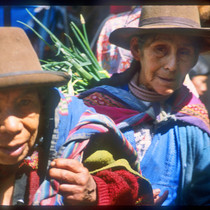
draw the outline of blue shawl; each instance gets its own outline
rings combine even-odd
[[[49,120],[51,125],[47,131],[44,141],[50,142],[49,158],[48,163],[48,167],[53,159],[58,157],[75,159],[82,162],[84,150],[93,135],[101,133],[111,133],[116,136],[114,144],[119,145],[118,149],[121,148],[121,153],[127,157],[126,161],[127,160],[130,166],[129,171],[141,177],[140,173],[141,173],[138,160],[137,159],[137,155],[135,151],[128,141],[125,138],[120,131],[115,125],[111,119],[103,115],[95,113],[94,109],[91,108],[84,105],[83,101],[75,97],[64,95],[60,92],[55,89],[51,94],[53,99],[48,101],[52,106],[48,108],[52,111]],[[58,193],[59,188],[59,184],[56,180],[52,180],[47,174],[46,177],[37,191],[34,197],[33,205],[64,205],[63,197]],[[142,177],[143,182],[150,188],[148,181]],[[53,105],[59,99],[60,101],[57,107]],[[102,168],[94,168],[98,170],[103,170],[104,164]],[[47,139],[50,138],[50,141]]]
[[[128,91],[128,88],[118,88],[105,85],[94,88],[83,93],[78,97],[82,98],[86,105],[93,107],[98,112],[107,115],[112,118],[133,146],[135,149],[135,143],[132,126],[138,125],[142,122],[153,122],[155,126],[155,132],[150,146],[141,162],[142,173],[151,183],[154,188],[160,188],[162,192],[167,189],[169,193],[168,199],[162,205],[189,204],[205,204],[210,202],[210,192],[208,177],[210,173],[210,149],[209,137],[210,133],[208,115],[204,105],[184,86],[170,97],[164,104],[164,109],[161,109],[160,103],[154,102],[152,103],[139,100]],[[202,194],[198,189],[198,185],[202,185],[205,190]],[[196,162],[198,156],[201,161]],[[191,201],[192,196],[197,198]],[[207,169],[209,170],[207,174]]]

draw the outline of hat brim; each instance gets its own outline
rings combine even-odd
[[[118,46],[129,50],[130,48],[130,43],[131,39],[135,36],[139,36],[147,34],[159,34],[163,33],[172,34],[180,34],[188,36],[201,38],[202,41],[205,42],[201,50],[202,52],[209,51],[210,49],[210,28],[187,28],[164,26],[162,28],[159,24],[156,29],[153,25],[153,28],[139,28],[134,28],[130,27],[122,28],[117,29],[111,33],[109,39],[110,43],[114,44]]]
[[[40,71],[39,71],[23,72],[19,72],[3,74],[0,75],[0,88],[19,87],[28,86],[32,87],[37,86],[53,86],[58,87],[67,84],[70,79],[71,78],[69,74],[61,72]]]

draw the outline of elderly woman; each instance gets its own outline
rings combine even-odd
[[[139,168],[135,153],[131,146],[109,118],[95,113],[93,109],[84,105],[82,101],[75,97],[65,96],[54,87],[66,84],[70,78],[64,73],[43,71],[36,55],[28,38],[22,28],[4,27],[0,29],[0,138],[0,205],[7,205],[25,204],[42,205],[116,205],[153,204],[152,190],[148,181],[139,174]]]
[[[210,134],[208,117],[206,109],[199,99],[193,95],[183,83],[186,75],[196,63],[200,52],[204,52],[210,49],[209,39],[210,37],[210,28],[200,28],[198,8],[195,6],[143,6],[140,21],[139,27],[131,28],[120,28],[112,32],[110,36],[110,42],[126,49],[130,49],[134,59],[130,68],[120,74],[116,74],[107,80],[101,81],[100,86],[84,92],[80,96],[84,101],[86,105],[94,107],[97,112],[105,114],[112,118],[136,150],[139,156],[141,165],[142,173],[151,183],[155,193],[160,195],[168,191],[168,196],[163,205],[204,205],[210,203]]]

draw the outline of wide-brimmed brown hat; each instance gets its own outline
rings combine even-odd
[[[189,5],[154,5],[150,6],[143,6],[142,9],[139,23],[139,27],[131,27],[121,28],[117,29],[111,33],[109,38],[109,42],[123,48],[128,49],[130,48],[130,41],[132,37],[136,36],[140,36],[145,34],[166,33],[179,34],[191,36],[200,38],[203,44],[201,50],[202,52],[210,50],[210,28],[202,28],[200,24],[200,20],[198,8],[197,6]]]
[[[70,77],[68,74],[60,72],[44,71],[43,70],[40,63],[37,55],[29,39],[23,29],[16,27],[0,27],[0,88],[14,87],[25,86],[61,86],[65,84],[69,81]]]

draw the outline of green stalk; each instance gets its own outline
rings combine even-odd
[[[47,46],[51,48],[52,46],[47,42],[46,41],[38,32],[28,25],[20,21],[16,21],[24,25],[30,29],[43,41],[44,41],[44,42]]]
[[[72,59],[70,59],[70,61],[76,68],[79,72],[85,79],[90,80],[92,79],[92,77],[89,73],[84,70],[84,68],[79,65]]]
[[[90,53],[92,60],[93,58],[93,63],[96,65],[97,69],[102,69],[100,65],[99,65],[97,60],[90,47],[89,43],[85,41],[85,40],[78,27],[72,22],[71,23],[73,27],[74,27],[78,34],[83,40],[85,45],[86,46],[89,53]]]
[[[95,57],[90,49],[87,44],[83,36],[80,32],[79,30],[73,22],[71,22],[71,28],[79,42],[83,49],[86,53],[87,55],[95,66],[96,66],[97,69],[102,69],[99,65],[96,59],[94,59]],[[96,71],[95,73],[98,75]],[[79,36],[80,33],[80,38]]]
[[[27,8],[26,10],[29,14],[42,28],[49,34],[51,38],[54,43],[59,43],[59,46],[63,46],[61,47],[68,51],[70,50],[64,45],[63,44],[50,30],[46,27],[34,16],[33,15]],[[26,26],[30,28],[27,24]]]
[[[69,39],[70,43],[70,47],[65,46],[55,35],[34,16],[26,9],[28,13],[38,25],[42,27],[42,29],[46,31],[50,38],[53,44],[50,44],[35,30],[26,24],[19,21],[17,21],[21,23],[32,30],[51,50],[55,51],[55,54],[60,61],[55,61],[51,60],[45,61],[40,61],[43,63],[42,66],[44,70],[61,71],[68,72],[69,75],[71,75],[71,79],[68,84],[60,88],[63,92],[64,91],[68,92],[72,94],[74,93],[78,93],[87,89],[90,84],[93,80],[98,81],[102,78],[109,77],[108,73],[105,72],[100,66],[97,60],[90,47],[86,30],[85,25],[84,17],[80,14],[82,26],[82,33],[80,30],[72,21],[70,24],[70,26],[75,36],[81,47],[81,51],[75,46],[71,37],[66,34],[65,35]]]
[[[27,8],[26,10],[29,14],[42,28],[56,40],[62,44],[64,46],[59,40],[60,39],[56,39],[58,38],[46,27],[31,13]]]
[[[82,15],[81,13],[80,15],[80,21],[82,25],[84,36],[86,41],[89,46],[90,46],[88,39],[88,38],[85,25],[85,20],[83,16]]]

